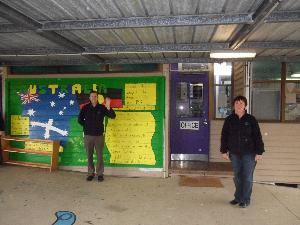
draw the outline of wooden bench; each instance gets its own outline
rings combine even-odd
[[[55,140],[43,140],[39,139],[19,138],[7,136],[3,136],[5,137],[1,137],[1,143],[3,158],[3,163],[10,164],[26,166],[33,167],[46,168],[50,170],[50,172],[54,171],[58,169],[58,164],[59,152],[60,142]],[[28,154],[45,155],[50,156],[51,160],[51,164],[43,163],[28,162],[22,161],[18,161],[10,160],[9,153],[24,153]],[[13,147],[11,146],[12,142],[22,142],[26,143],[27,142],[34,143],[51,144],[52,146],[52,150],[50,151],[43,151],[31,149],[19,148]]]

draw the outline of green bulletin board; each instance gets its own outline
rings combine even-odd
[[[161,76],[153,76],[149,77],[118,77],[88,78],[53,78],[49,79],[39,78],[20,79],[16,78],[6,80],[6,132],[8,134],[37,139],[61,140],[60,166],[87,166],[86,152],[84,147],[82,127],[77,123],[77,118],[80,108],[91,90],[98,90],[98,102],[101,104],[106,96],[113,98],[118,98],[119,106],[114,108],[117,115],[115,120],[105,118],[105,137],[104,158],[105,166],[118,167],[163,168],[163,150],[164,142],[163,138],[165,107],[165,78]],[[27,154],[10,153],[10,157],[15,160],[34,162],[49,162],[48,156],[39,156]]]

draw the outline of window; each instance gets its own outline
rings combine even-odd
[[[251,95],[251,104],[252,114],[259,120],[280,120],[280,113],[281,91],[281,64],[278,62],[258,61],[251,64],[252,68],[252,72],[250,76],[252,84]]]
[[[300,121],[300,63],[288,63],[287,66],[287,77],[285,87],[285,120],[288,121]]]
[[[232,93],[231,92],[231,82],[232,68],[232,64],[230,63],[225,62],[223,63],[214,63],[214,76],[215,98],[215,118],[224,118],[228,116],[231,112],[231,97]]]
[[[176,116],[181,118],[186,117],[202,117],[203,115],[203,84],[201,83],[178,82],[176,88]]]

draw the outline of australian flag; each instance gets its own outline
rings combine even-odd
[[[71,86],[69,86],[66,91],[62,91],[59,89],[55,89],[55,93],[53,95],[51,89],[47,89],[44,94],[40,94],[38,88],[36,94],[24,93],[19,94],[23,108],[22,115],[30,118],[30,138],[45,139],[56,140],[60,140],[62,145],[67,141],[69,134],[70,126],[70,122],[71,118],[75,116],[77,118],[80,109],[78,103],[76,99],[76,95],[72,95]]]

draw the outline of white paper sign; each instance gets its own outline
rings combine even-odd
[[[195,130],[199,130],[199,121],[180,121],[180,129],[184,129]]]

